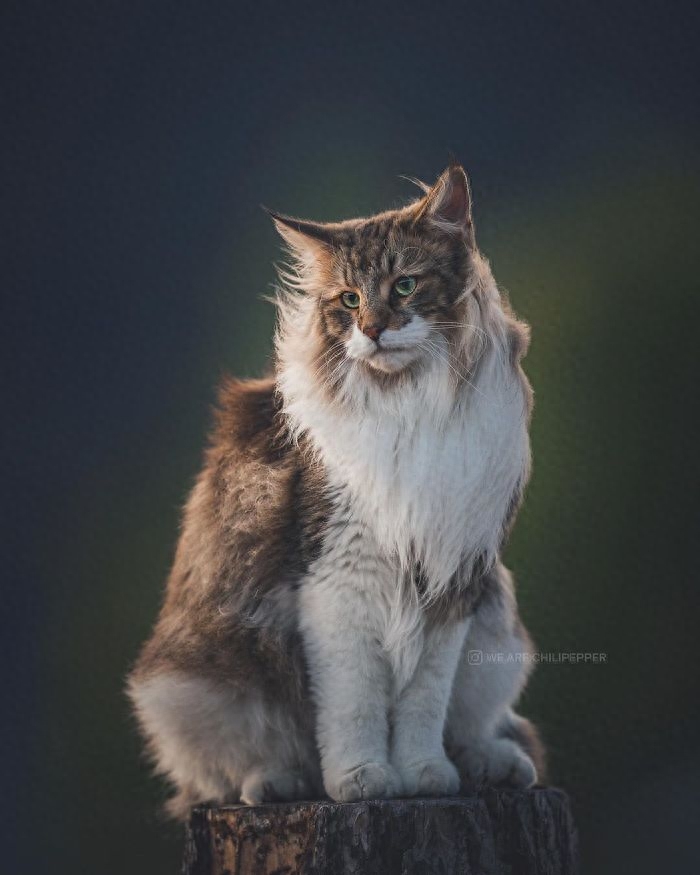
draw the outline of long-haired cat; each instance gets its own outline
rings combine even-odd
[[[541,768],[542,750],[533,727],[511,709],[526,679],[530,642],[517,614],[511,577],[498,558],[528,480],[531,391],[520,366],[529,335],[500,295],[487,263],[476,248],[468,182],[462,167],[453,164],[409,206],[361,219],[321,225],[271,213],[293,259],[282,275],[274,373],[267,379],[226,382],[221,392],[217,422],[200,476],[185,509],[183,527],[159,620],[128,682],[131,699],[159,771],[176,786],[169,811],[183,817],[194,802],[240,801],[251,804],[323,795],[342,801],[379,797],[454,794],[485,782],[530,786]]]

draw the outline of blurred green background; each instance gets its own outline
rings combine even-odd
[[[182,848],[182,831],[158,818],[165,790],[149,773],[122,690],[125,675],[155,617],[177,534],[179,510],[198,469],[216,383],[223,371],[255,376],[268,362],[275,313],[260,297],[270,291],[279,244],[259,203],[319,220],[367,214],[414,196],[402,173],[433,179],[454,152],[472,175],[478,240],[517,312],[532,325],[533,342],[525,366],[537,394],[533,425],[534,474],[506,559],[516,573],[522,614],[541,651],[605,652],[605,664],[542,664],[532,679],[521,709],[540,724],[550,751],[551,778],[573,796],[587,872],[688,872],[700,862],[695,844],[700,766],[696,638],[699,600],[695,555],[699,477],[696,432],[700,251],[700,154],[698,150],[696,12],[689,4],[490,4],[383,5],[201,6],[145,2],[134,9],[110,2],[94,5],[21,4],[4,12],[3,240],[5,471],[7,556],[3,590],[4,753],[3,873],[177,872]]]

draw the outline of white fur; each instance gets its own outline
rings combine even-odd
[[[353,359],[366,359],[372,356],[377,348],[377,344],[359,329],[356,323],[352,329],[350,338],[345,344],[347,355]]]
[[[402,569],[408,570],[419,560],[429,580],[429,596],[436,597],[445,592],[453,574],[460,568],[467,574],[479,555],[490,565],[496,560],[506,508],[529,466],[526,403],[519,378],[496,341],[488,342],[472,384],[455,385],[455,374],[440,333],[434,332],[430,343],[439,345],[434,355],[426,354],[426,366],[419,378],[403,380],[388,392],[354,361],[348,362],[340,397],[331,404],[312,364],[310,345],[313,302],[301,299],[293,316],[294,325],[281,333],[278,348],[281,365],[279,383],[284,400],[284,409],[295,432],[307,434],[321,457],[333,485],[347,492],[357,517],[369,526],[386,556],[396,556]]]

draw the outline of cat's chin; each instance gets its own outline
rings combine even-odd
[[[415,362],[418,357],[418,351],[404,348],[391,350],[380,348],[370,356],[362,359],[363,362],[369,369],[378,371],[385,374],[395,374],[404,370]]]

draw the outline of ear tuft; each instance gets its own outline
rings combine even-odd
[[[431,189],[430,185],[417,178],[412,176],[400,175],[399,178],[403,179],[411,183],[420,189],[421,189],[424,194],[428,194]]]

